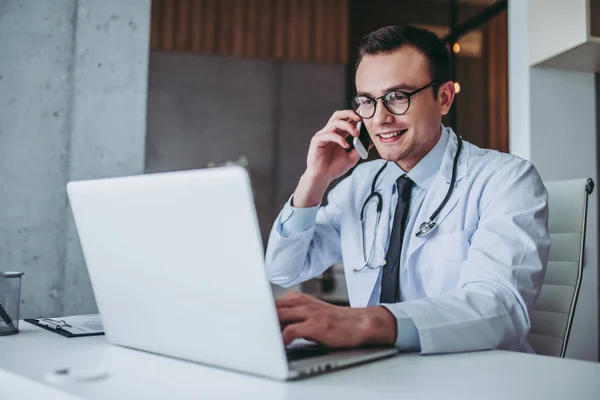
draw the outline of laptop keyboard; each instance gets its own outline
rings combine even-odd
[[[322,346],[304,346],[300,347],[296,347],[286,348],[286,353],[288,361],[295,361],[315,357],[326,355],[334,351],[334,349],[329,348]]]

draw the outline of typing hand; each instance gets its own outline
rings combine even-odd
[[[336,306],[298,292],[293,291],[287,293],[276,301],[276,307],[285,345],[291,343],[294,339],[301,338],[314,341],[330,347],[339,348],[348,348],[357,347],[364,344],[394,344],[396,337],[396,319],[388,310],[382,307],[354,308]]]

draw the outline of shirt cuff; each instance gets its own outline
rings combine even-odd
[[[396,347],[405,352],[420,352],[421,350],[419,333],[412,318],[402,311],[397,309],[392,310],[385,304],[379,304],[382,306],[387,308],[397,319],[397,330]]]
[[[320,203],[314,207],[298,208],[291,206],[292,196],[285,205],[280,215],[280,225],[279,230],[281,235],[285,237],[304,232],[311,228],[315,224],[318,211],[320,207]]]

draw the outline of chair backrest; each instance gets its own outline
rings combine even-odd
[[[528,339],[536,353],[540,354],[564,357],[565,355],[582,279],[583,261],[583,251],[585,244],[588,196],[593,191],[594,183],[591,179],[576,179],[563,181],[545,182],[549,198],[549,230],[551,241],[547,269],[542,288],[531,316],[531,328]]]

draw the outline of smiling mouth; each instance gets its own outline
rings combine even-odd
[[[378,134],[376,135],[381,139],[391,139],[402,135],[409,129],[402,129],[404,130],[400,130],[386,133]]]

